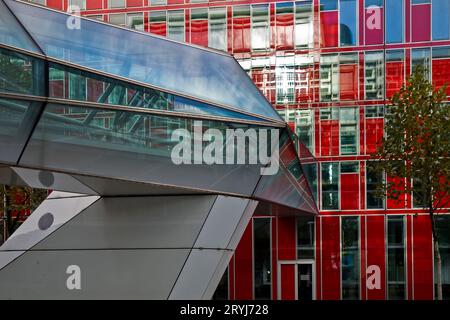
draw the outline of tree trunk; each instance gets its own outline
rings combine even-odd
[[[439,243],[438,239],[437,230],[434,218],[434,212],[431,206],[430,207],[430,211],[429,213],[430,215],[432,231],[433,241],[434,254],[436,266],[436,274],[437,296],[437,300],[441,300],[443,299],[442,294],[442,268],[441,257],[439,247]]]
[[[442,294],[442,268],[441,257],[439,248],[439,244],[438,240],[433,237],[434,239],[434,247],[436,266],[436,273],[437,289],[437,300],[441,300],[443,299]]]

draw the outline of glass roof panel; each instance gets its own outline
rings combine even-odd
[[[0,43],[16,47],[37,53],[42,53],[23,28],[15,18],[10,11],[2,1],[0,1]]]
[[[46,54],[51,57],[103,72],[130,79],[213,103],[225,105],[280,121],[281,119],[277,113],[233,57],[160,38],[149,34],[140,33],[89,20],[82,19],[78,29],[76,23],[71,23],[76,17],[15,1],[5,0],[18,18]]]

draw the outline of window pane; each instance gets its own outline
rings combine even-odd
[[[432,20],[433,40],[446,40],[450,39],[450,0],[432,0]]]
[[[254,285],[255,299],[271,299],[271,259],[270,261],[271,253],[271,227],[270,218],[255,218],[253,221],[254,243]]]
[[[357,26],[356,22],[357,16],[357,7],[356,0],[340,0],[340,42],[341,46],[351,46],[357,44]]]
[[[184,10],[178,10],[176,11],[168,11],[168,38],[178,41],[183,42],[185,41],[185,31],[184,14]]]
[[[341,154],[344,155],[357,154],[358,136],[358,128],[359,108],[340,108],[340,135],[341,139],[340,143],[341,149]]]
[[[383,174],[376,171],[374,165],[370,162],[366,162],[366,193],[367,209],[380,209],[384,208],[384,199],[379,193],[378,189],[379,185],[383,180]]]
[[[339,209],[339,188],[338,184],[339,180],[339,163],[335,162],[328,163],[321,163],[322,183],[322,209],[327,210],[335,210]]]
[[[315,236],[314,229],[315,228],[314,223],[314,217],[297,217],[297,259],[314,259],[314,251],[315,253],[314,244],[314,240]]]
[[[164,5],[168,2],[165,0],[152,0],[150,1],[151,5],[155,6],[158,5]]]
[[[313,153],[314,147],[313,135],[314,129],[314,115],[313,110],[298,110],[296,118],[296,132],[301,142],[308,148],[311,153]]]
[[[209,13],[209,47],[225,51],[227,50],[227,30],[226,13],[225,8],[210,8]]]
[[[127,17],[127,27],[133,29],[144,31],[143,14],[141,13],[138,13],[134,14],[128,14]]]
[[[303,170],[306,177],[314,197],[317,203],[318,195],[318,187],[317,168],[317,164],[315,163],[312,163],[308,164],[304,164],[303,166]]]
[[[387,259],[387,265],[388,299],[399,300],[405,299],[406,273],[405,264],[404,221],[404,216],[387,216],[387,252],[388,256]]]
[[[109,0],[110,8],[121,8],[125,7],[125,0]]]
[[[86,0],[70,0],[69,3],[70,6],[73,6],[72,9],[75,7],[76,9],[77,7],[80,8],[82,10],[86,9]],[[40,3],[44,5],[45,5],[45,0],[40,2],[44,2],[44,3]]]
[[[338,0],[320,0],[320,7],[321,11],[336,10],[338,9]]]
[[[125,26],[126,22],[126,18],[125,14],[110,14],[109,17],[109,22],[112,24],[120,26]]]
[[[384,98],[384,63],[383,52],[370,52],[365,54],[365,91],[366,99],[371,100]]]
[[[411,55],[412,65],[412,72],[414,72],[416,67],[420,65],[421,65],[425,68],[427,76],[430,77],[430,58],[431,54],[430,52],[430,48],[426,48],[424,49],[412,49]]]
[[[403,11],[404,13],[403,6],[403,0],[386,0],[386,27],[385,34],[387,43],[399,43],[403,42]]]
[[[341,242],[342,252],[342,299],[351,299],[355,300],[360,298],[360,269],[359,265],[360,261],[359,254],[359,217],[342,217],[341,224],[342,244]]]
[[[294,68],[294,56],[289,57],[276,57],[276,97],[277,103],[282,104],[288,104],[294,102],[294,89],[295,85]]]
[[[450,299],[450,215],[439,215],[435,217],[438,238],[439,240],[439,247],[441,258],[441,278],[443,298],[447,300]],[[435,270],[435,283],[437,283],[437,273]],[[437,264],[435,261],[435,269],[437,268]]]
[[[312,1],[306,1],[304,2],[296,2],[295,17],[295,45],[298,47],[313,47],[313,36],[314,32],[313,25]]]
[[[321,56],[320,61],[320,95],[321,101],[337,101],[339,98],[339,66],[338,55],[325,55]]]
[[[358,173],[359,171],[359,162],[341,162],[341,173]]]
[[[252,50],[264,50],[268,48],[269,44],[269,22],[268,5],[253,5],[252,8],[252,34],[251,38],[252,44]]]
[[[43,61],[18,53],[5,49],[0,48],[0,92],[20,93],[25,94],[43,96],[45,85],[43,80],[44,74],[44,65]]]

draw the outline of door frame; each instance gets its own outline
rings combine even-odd
[[[281,300],[281,272],[282,274],[281,267],[283,265],[294,265],[295,273],[295,300],[298,300],[298,265],[310,264],[312,267],[312,299],[316,301],[316,288],[315,263],[314,259],[300,259],[298,260],[284,260],[278,261],[277,268],[278,272],[277,277],[277,294],[278,300]]]

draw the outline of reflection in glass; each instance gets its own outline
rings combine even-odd
[[[337,101],[339,98],[339,62],[337,54],[331,54],[329,55],[322,55],[320,59],[320,97],[321,101]]]
[[[450,39],[450,1],[446,0],[432,0],[432,26],[433,40],[446,40]]]
[[[411,70],[412,74],[415,70],[417,66],[421,65],[425,70],[426,75],[427,75],[429,79],[431,75],[430,68],[431,70],[430,62],[431,64],[431,55],[430,48],[424,48],[414,49],[414,47],[411,51],[411,62],[412,66]]]
[[[384,95],[384,61],[383,52],[367,52],[365,55],[365,93],[366,99],[370,100],[383,99]]]
[[[295,76],[294,73],[294,56],[284,57],[280,56],[276,58],[276,99],[277,103],[282,104],[286,104],[293,103],[294,101]]]
[[[269,16],[268,5],[252,5],[252,35],[251,39],[252,43],[252,50],[264,50],[268,48],[269,44]]]
[[[40,102],[33,102],[0,98],[0,161],[16,164],[22,151],[40,112],[42,106]]]
[[[308,1],[296,2],[295,8],[295,43],[296,47],[301,48],[309,48],[313,46],[314,29],[313,26],[313,6],[311,0],[306,0]]]
[[[357,7],[356,0],[340,0],[340,46],[352,46],[357,44],[357,25],[356,21],[357,17]]]
[[[226,12],[226,8],[210,8],[209,13],[209,47],[225,51],[227,50],[227,31]]]
[[[300,140],[304,145],[304,146],[308,148],[313,155],[314,149],[314,142],[313,138],[314,132],[314,112],[311,108],[307,110],[297,110],[296,121],[296,133]]]
[[[356,108],[345,107],[347,108],[340,108],[340,146],[342,155],[353,155],[357,154],[358,144],[358,129],[359,109],[355,107]]]
[[[339,162],[327,162],[325,163],[321,163],[322,189],[322,210],[339,210]]]
[[[0,48],[0,92],[16,93],[41,96],[44,96],[45,87],[44,78],[44,65],[43,61],[15,52],[6,49]]]
[[[359,242],[359,217],[341,217],[341,225],[342,269],[342,299],[346,300],[347,299],[355,300],[360,299],[360,273]]]
[[[403,0],[385,0],[386,6],[386,29],[385,31],[386,43],[399,43],[403,42],[403,28],[404,20]]]
[[[170,39],[175,40],[180,42],[184,42],[185,40],[185,31],[184,14],[184,10],[177,10],[173,11],[168,11],[168,32],[167,37]]]
[[[135,13],[131,14],[127,14],[127,27],[133,29],[141,31],[144,31],[143,14],[144,13]]]
[[[50,63],[50,97],[110,104],[149,109],[173,111],[187,113],[210,115],[233,118],[253,120],[259,120],[256,118],[225,109],[155,90],[130,84],[125,82],[83,71],[53,63]],[[68,95],[66,92],[66,78],[68,82]]]
[[[279,116],[270,104],[258,90],[233,57],[178,43],[147,34],[135,32],[133,30],[117,28],[91,20],[83,20],[82,30],[70,30],[66,28],[67,15],[41,7],[36,7],[14,1],[7,1],[27,30],[49,57],[62,60],[88,68],[145,83],[167,90],[177,92],[213,103],[218,103],[249,111],[279,120]],[[168,37],[184,41],[185,27],[183,10],[168,10]]]

